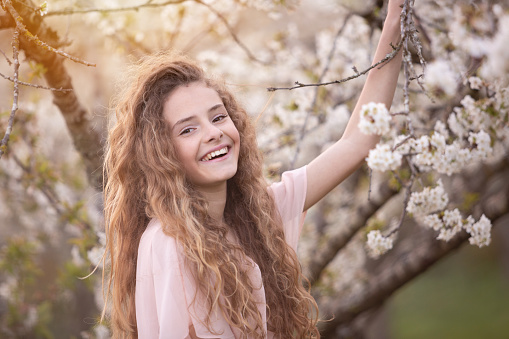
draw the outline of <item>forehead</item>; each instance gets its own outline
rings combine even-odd
[[[163,114],[166,120],[171,124],[173,124],[179,120],[193,115],[198,116],[202,114],[206,114],[210,108],[218,104],[222,104],[222,100],[215,90],[208,87],[203,83],[199,82],[195,82],[187,85],[177,87],[166,99],[163,108]]]

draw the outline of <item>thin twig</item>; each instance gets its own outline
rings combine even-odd
[[[58,215],[62,218],[64,217],[67,209],[63,203],[60,200],[54,188],[47,184],[44,181],[41,185],[37,185],[38,188],[46,198],[49,202],[52,207]],[[14,153],[12,157],[15,163],[26,173],[29,175],[34,175],[33,168],[25,165],[23,163]],[[89,223],[78,216],[75,216],[77,221],[73,224],[79,227],[81,230],[92,229],[92,227]]]
[[[414,138],[416,138],[412,135],[409,135],[407,136],[402,140],[395,145],[393,146],[392,150],[393,152],[399,147],[408,141],[409,139]]]
[[[12,4],[11,0],[3,0],[3,4],[6,9],[11,15],[14,19],[17,28],[28,40],[41,47],[47,50],[62,56],[75,62],[83,64],[87,66],[91,66],[95,67],[96,65],[92,63],[82,60],[76,57],[72,56],[67,53],[57,49],[40,40],[38,37],[33,35],[26,27],[23,23],[23,19],[15,9]]]
[[[260,146],[264,155],[268,155],[275,151],[280,149],[280,148],[285,145],[277,144],[276,145],[276,141],[284,137],[294,133],[293,128],[288,128],[276,136],[272,138],[267,142]],[[337,102],[338,106],[343,104],[353,99],[357,94],[352,94],[347,97],[343,97],[341,101]],[[307,129],[307,133],[313,132],[319,128],[322,124],[320,123]],[[264,145],[275,145],[270,148]]]
[[[295,82],[295,86],[291,87],[268,87],[267,89],[268,91],[287,90],[291,90],[299,88],[310,87],[325,86],[333,84],[340,84],[352,80],[368,73],[372,69],[376,67],[380,66],[388,62],[394,58],[402,47],[402,41],[395,46],[393,51],[385,56],[383,59],[364,70],[346,78],[329,82],[305,84],[298,81]]]
[[[305,136],[309,118],[312,112],[314,112],[317,104],[318,99],[319,87],[315,87],[314,97],[310,109],[307,111],[304,122],[303,122],[300,133],[299,138],[296,142],[296,149],[292,160],[289,168],[294,168],[296,162],[301,148],[301,144]],[[343,24],[339,29],[336,34],[334,38],[332,46],[330,50],[326,61],[325,66],[321,73],[319,77],[318,82],[322,82],[329,69],[331,63],[336,50],[337,42],[339,38],[342,34],[346,26],[352,15],[350,12],[345,18]]]
[[[56,194],[50,189],[46,189],[47,184],[44,183],[40,186],[39,187],[40,191],[44,194],[51,205],[57,213],[57,214],[62,215],[63,211],[59,204],[58,199],[54,197]],[[12,157],[14,161],[26,174],[33,175],[31,167],[25,166],[19,158],[18,158],[14,153]]]
[[[174,0],[168,1],[161,3],[154,3],[150,0],[145,3],[139,5],[113,8],[100,8],[78,9],[73,9],[69,8],[57,11],[50,11],[44,16],[64,15],[81,14],[97,12],[104,13],[118,12],[127,11],[137,11],[142,8],[154,8],[161,7],[169,5],[175,5],[184,3],[192,0]]]
[[[54,91],[65,92],[69,91],[73,91],[73,89],[53,88],[48,87],[40,85],[29,83],[21,81],[18,81],[18,84],[21,85],[32,87],[40,89],[44,89]],[[9,81],[14,82],[14,79],[1,73],[0,72],[0,76]]]
[[[385,235],[387,238],[395,233],[400,229],[402,225],[407,212],[407,207],[410,197],[412,191],[412,187],[415,179],[415,176],[413,172],[409,181],[405,186],[399,177],[395,172],[393,173],[402,186],[406,188],[405,192],[405,196],[404,198],[402,214],[401,213],[400,219],[397,225],[390,230],[388,234]],[[410,162],[408,159],[406,160]]]
[[[20,65],[18,55],[19,57],[19,30],[16,28],[14,31],[12,41],[13,55],[14,73],[13,80],[14,84],[13,97],[13,102],[7,128],[4,136],[0,144],[0,159],[6,151],[9,139],[12,132],[14,122],[14,118],[18,108],[19,84],[18,85],[19,69]]]
[[[220,19],[225,26],[233,39],[241,49],[243,49],[250,59],[266,66],[268,63],[257,58],[241,40],[237,36],[233,29],[226,18],[223,15],[210,5],[200,0],[193,0],[197,3],[202,5],[206,7]]]
[[[249,49],[237,36],[233,29],[224,16],[210,5],[199,0],[175,0],[158,3],[154,3],[150,0],[145,3],[139,5],[114,8],[106,9],[108,8],[92,8],[79,10],[73,9],[66,9],[59,11],[53,11],[49,12],[44,16],[73,14],[80,14],[96,12],[105,13],[128,11],[137,11],[143,8],[150,8],[163,7],[169,5],[178,5],[189,1],[193,1],[208,8],[211,12],[215,14],[218,18],[225,26],[235,42],[248,56],[252,60],[265,65],[268,63],[259,59],[249,50]]]
[[[10,67],[12,65],[12,61],[11,61],[2,49],[0,49],[0,53],[3,54],[3,55],[8,63]]]

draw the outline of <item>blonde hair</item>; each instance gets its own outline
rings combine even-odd
[[[199,293],[206,298],[209,312],[218,306],[231,327],[238,328],[244,337],[264,338],[262,318],[252,294],[254,287],[242,265],[248,255],[257,263],[261,271],[267,302],[268,329],[276,334],[276,338],[299,338],[320,337],[316,326],[317,304],[301,283],[302,274],[295,252],[286,244],[281,221],[272,198],[268,193],[262,170],[262,158],[257,147],[255,131],[246,113],[222,83],[206,77],[202,69],[189,59],[174,54],[160,53],[143,59],[135,66],[131,83],[119,97],[116,107],[117,124],[109,131],[107,153],[105,159],[105,208],[107,247],[111,261],[107,287],[107,299],[111,297],[111,324],[114,337],[137,338],[135,303],[136,264],[139,241],[150,219],[157,218],[161,223],[164,233],[176,239],[195,278]],[[203,82],[219,94],[241,138],[237,173],[227,182],[227,199],[224,216],[227,226],[215,223],[207,213],[207,202],[187,179],[171,141],[168,125],[162,114],[164,101],[175,88],[194,82]],[[239,246],[225,240],[229,229],[238,237]],[[211,331],[210,318],[204,320],[204,324]]]

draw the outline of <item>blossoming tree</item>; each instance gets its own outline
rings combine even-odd
[[[36,335],[51,337],[52,330],[88,337],[108,337],[105,325],[93,327],[102,303],[99,273],[79,281],[101,263],[104,240],[101,210],[102,156],[107,110],[114,84],[131,55],[137,57],[158,49],[178,48],[197,58],[209,71],[222,74],[241,98],[259,128],[259,144],[265,156],[267,180],[276,180],[282,171],[308,162],[341,136],[362,83],[362,78],[372,67],[383,67],[399,50],[405,55],[397,97],[391,110],[375,102],[363,107],[360,129],[367,134],[381,134],[382,140],[370,153],[364,166],[309,212],[298,254],[324,317],[335,317],[320,325],[324,338],[349,337],[361,332],[376,311],[392,293],[465,242],[481,247],[490,244],[492,226],[499,224],[508,213],[509,96],[507,74],[509,70],[509,13],[505,2],[469,4],[456,0],[405,1],[401,23],[402,37],[394,52],[371,66],[371,55],[384,18],[384,1],[357,4],[350,1],[312,3],[222,0],[211,2],[196,0],[142,1],[57,1],[40,3],[30,0],[2,0],[0,15],[1,86],[0,131],[3,136],[0,147],[1,217],[0,334],[9,336]],[[78,311],[68,312],[69,304],[79,302]],[[68,320],[69,329],[50,318]]]

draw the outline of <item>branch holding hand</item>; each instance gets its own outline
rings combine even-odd
[[[305,204],[305,210],[313,205],[345,179],[361,165],[368,153],[378,142],[380,137],[376,135],[365,135],[359,129],[360,113],[362,106],[371,102],[382,103],[389,109],[392,103],[399,73],[401,67],[402,53],[398,52],[395,57],[382,67],[372,69],[369,73],[367,79],[342,138],[314,160],[307,166],[308,188]],[[400,17],[405,0],[390,0],[388,6],[388,13],[376,51],[373,63],[378,62],[394,51],[393,46],[397,45],[401,38]]]

